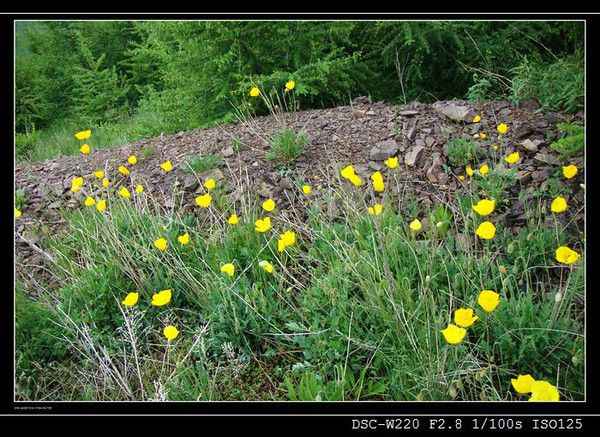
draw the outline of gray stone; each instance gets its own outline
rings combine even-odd
[[[549,154],[540,152],[533,157],[533,160],[537,162],[537,163],[546,164],[558,165],[558,160],[553,156]]]
[[[224,158],[227,158],[233,156],[235,153],[233,147],[229,146],[223,149],[222,149],[221,153]]]
[[[518,146],[519,149],[527,153],[534,153],[538,152],[539,148],[540,145],[544,144],[544,140],[535,140],[525,139],[525,140],[521,142]]]
[[[384,141],[376,143],[374,147],[370,151],[370,160],[375,161],[381,161],[393,156],[399,152],[398,143],[393,139],[389,139]]]
[[[408,166],[413,167],[417,162],[424,148],[424,147],[420,145],[416,145],[406,154],[405,158],[405,162]]]
[[[441,112],[442,114],[451,119],[457,121],[466,121],[471,122],[476,114],[474,110],[466,106],[463,106],[451,104],[445,107]]]

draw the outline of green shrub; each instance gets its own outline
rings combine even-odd
[[[214,154],[203,156],[194,156],[188,159],[184,170],[187,173],[194,173],[199,174],[216,168],[222,165],[222,159],[220,155]]]
[[[453,137],[448,140],[445,146],[447,156],[450,163],[456,167],[463,167],[477,160],[483,155],[483,151],[478,144],[463,137]]]
[[[550,148],[559,152],[561,158],[566,158],[583,151],[585,140],[585,130],[584,126],[578,124],[564,123],[559,123],[557,126],[561,137],[560,139],[550,144]]]

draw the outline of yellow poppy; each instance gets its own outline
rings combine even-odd
[[[414,219],[409,225],[410,229],[414,232],[417,232],[421,230],[422,229],[422,225],[420,221],[418,219]]]
[[[94,171],[94,176],[99,179],[103,179],[105,174],[104,173],[103,171],[96,171],[95,173]]]
[[[135,189],[136,193],[142,193],[144,190],[143,186],[140,184],[138,184]]]
[[[268,199],[262,203],[262,207],[265,211],[270,212],[274,210],[275,208],[275,203],[273,199],[271,198]]]
[[[212,178],[204,182],[203,186],[209,190],[210,190],[214,189],[216,184],[214,179]]]
[[[509,154],[506,158],[505,156],[505,161],[510,164],[513,164],[517,162],[520,158],[519,152],[515,152],[511,154]]]
[[[260,95],[260,91],[259,88],[255,87],[252,87],[250,91],[250,96],[254,97],[258,97]]]
[[[89,154],[91,151],[90,146],[88,144],[84,144],[80,147],[79,152],[85,155]]]
[[[85,131],[80,131],[74,134],[77,140],[84,140],[90,138],[91,134],[91,130],[83,130]]]
[[[172,325],[168,325],[163,329],[163,333],[169,342],[170,341],[174,340],[179,334],[179,330],[174,326]]]
[[[570,264],[574,263],[579,259],[579,254],[566,246],[561,246],[556,249],[556,260],[561,263]]]
[[[269,273],[273,273],[273,265],[269,262],[265,260],[263,260],[259,262],[259,266]]]
[[[167,249],[168,245],[168,243],[166,239],[164,238],[160,238],[154,241],[154,246],[159,249],[159,250],[164,251]]]
[[[119,165],[118,171],[122,174],[126,176],[128,176],[130,173],[128,169],[125,166],[121,165],[120,167]]]
[[[137,292],[131,292],[129,293],[128,293],[124,300],[122,302],[123,305],[129,307],[133,306],[138,302],[139,298],[139,293]]]
[[[476,205],[472,205],[473,210],[482,216],[486,216],[490,214],[494,211],[495,207],[495,201],[493,200],[485,199],[481,199]]]
[[[102,184],[104,188],[107,188],[109,185],[109,180],[105,178],[104,180],[103,178]]]
[[[190,240],[189,234],[187,232],[182,235],[178,236],[177,238],[180,244],[185,245],[189,244]]]
[[[311,191],[311,187],[308,185],[304,185],[301,187],[304,194],[306,195],[310,194]]]
[[[14,208],[14,215],[15,219],[20,218],[22,214],[20,210],[16,208]]]
[[[382,211],[382,205],[380,204],[376,204],[372,207],[369,207],[368,210],[371,215],[375,215],[375,216],[379,215]]]
[[[222,273],[226,273],[228,276],[232,277],[234,274],[235,270],[235,266],[231,263],[226,263],[221,266],[220,270]]]
[[[357,175],[354,175],[349,179],[352,184],[356,186],[361,186],[363,182],[361,178]]]
[[[172,164],[170,160],[168,160],[160,164],[160,168],[166,172],[171,172],[173,168]]]
[[[470,167],[472,166],[467,166],[465,169],[467,175],[469,176],[473,176],[474,172],[472,168]]]
[[[106,200],[102,199],[103,200],[99,200],[96,204],[96,209],[100,212],[104,212],[106,208]]]
[[[459,175],[458,178],[460,181],[464,181],[465,180],[465,176],[463,175]]]
[[[231,225],[237,225],[239,221],[239,220],[236,214],[233,214],[229,217],[228,222]]]
[[[134,155],[130,155],[128,158],[128,163],[131,165],[135,165],[137,162],[137,157]]]
[[[398,165],[398,157],[391,157],[384,161],[384,163],[388,168],[393,169],[397,167]]]
[[[562,168],[563,174],[565,178],[570,179],[574,177],[577,173],[578,172],[578,168],[574,165],[570,165],[568,166],[563,166]]]
[[[291,81],[286,82],[285,87],[286,90],[290,91],[294,89],[295,87],[295,81],[293,80],[289,80]]]
[[[295,232],[288,230],[287,231],[280,235],[280,237],[278,241],[278,251],[280,252],[284,251],[287,247],[294,245],[296,241],[296,237]]]
[[[562,197],[558,196],[552,201],[551,206],[551,212],[555,213],[559,213],[564,212],[567,208],[567,204],[566,200]]]
[[[508,126],[504,123],[502,123],[497,126],[497,131],[501,134],[506,134],[508,130]]]
[[[171,289],[166,289],[154,294],[153,293],[151,304],[154,306],[163,306],[167,304],[171,301],[172,296],[172,292]]]
[[[78,192],[81,188],[84,182],[83,177],[77,177],[72,180],[72,182],[71,191],[76,192]]]
[[[466,334],[466,330],[453,324],[449,324],[447,328],[441,331],[444,337],[449,344],[457,344],[462,341]]]
[[[131,195],[128,189],[124,187],[122,187],[119,191],[118,193],[121,197],[126,198],[130,198],[131,196]]]
[[[347,179],[351,179],[354,175],[355,177],[355,171],[352,165],[348,165],[340,171],[341,176]]]
[[[558,402],[560,399],[560,395],[556,387],[549,383],[545,381],[535,381],[531,386],[531,392],[532,394],[528,401],[539,402]]]
[[[486,139],[487,137],[488,136],[484,133],[480,133],[479,135],[480,139]]]
[[[499,304],[500,300],[499,294],[491,290],[484,290],[479,293],[478,299],[478,303],[485,311],[489,313],[495,310]]]
[[[480,115],[475,115],[475,116],[472,121],[473,123],[477,123],[480,122],[481,118]]]
[[[485,176],[489,171],[489,166],[486,164],[484,164],[484,165],[480,167],[479,172],[480,170],[480,174]]]
[[[532,385],[535,383],[535,379],[531,375],[527,374],[528,375],[520,375],[515,379],[511,379],[511,383],[514,389],[520,394],[526,394],[531,392]]]
[[[478,318],[478,316],[474,315],[474,310],[470,309],[460,308],[455,311],[454,316],[454,321],[456,325],[460,326],[465,328],[471,326]]]
[[[377,171],[371,175],[371,177],[373,184],[374,190],[378,192],[383,192],[385,187],[384,188],[384,183],[382,175],[379,171]]]
[[[210,204],[212,199],[211,195],[207,193],[207,194],[202,195],[195,198],[195,203],[199,206],[203,208],[207,208]]]
[[[496,228],[493,223],[492,223],[488,221],[483,221],[478,227],[476,231],[476,235],[483,239],[491,239],[495,236],[496,230]]]
[[[93,197],[89,196],[85,199],[84,204],[85,206],[90,207],[95,205],[96,204],[96,200]]]
[[[271,225],[271,221],[270,217],[264,217],[266,218],[256,220],[255,223],[255,230],[262,233],[266,232],[270,229]]]

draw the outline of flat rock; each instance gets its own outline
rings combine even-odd
[[[424,149],[424,147],[420,145],[416,145],[406,154],[405,159],[405,164],[411,167],[415,166],[421,154]]]
[[[466,121],[471,122],[476,114],[472,108],[465,106],[450,104],[441,110],[442,114],[451,119],[457,121]]]
[[[393,139],[390,139],[376,143],[370,151],[369,158],[373,161],[381,161],[393,156],[399,152],[398,143]]]
[[[520,143],[519,143],[518,147],[520,150],[525,152],[529,154],[538,152],[540,146],[544,144],[543,140],[536,139],[536,140],[525,139],[525,140]]]
[[[227,158],[233,156],[235,153],[234,148],[230,146],[221,150],[221,153],[224,158]]]

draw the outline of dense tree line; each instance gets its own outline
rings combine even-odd
[[[583,24],[575,22],[340,22],[252,22],[160,22],[96,21],[92,22],[22,22],[17,25],[16,90],[16,124],[18,133],[44,129],[66,120],[92,125],[114,122],[136,117],[141,129],[171,131],[193,128],[233,118],[233,106],[246,98],[252,83],[264,89],[279,88],[290,78],[296,81],[302,108],[347,104],[351,98],[362,95],[393,102],[455,98],[481,99],[507,97],[517,102],[536,98],[543,106],[571,110],[579,109],[583,101]]]

